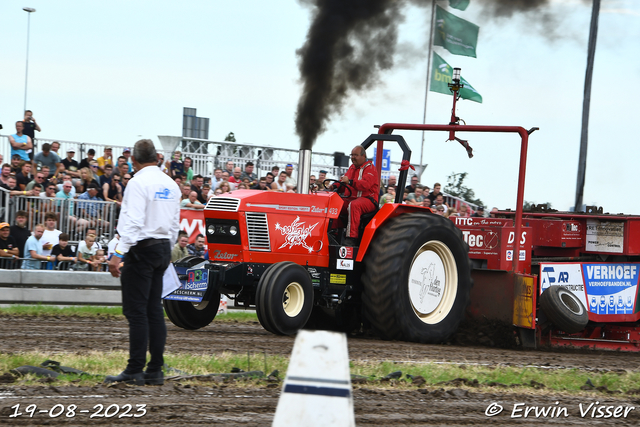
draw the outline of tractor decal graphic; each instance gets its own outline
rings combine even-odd
[[[313,249],[307,244],[306,240],[319,223],[319,221],[312,225],[305,226],[305,222],[300,222],[300,218],[298,215],[295,220],[288,226],[283,226],[278,223],[275,224],[275,229],[281,232],[282,235],[285,236],[285,242],[278,248],[281,249],[288,246],[290,250],[293,246],[301,246],[308,250],[310,254]]]
[[[423,302],[424,298],[427,293],[433,296],[439,297],[441,293],[440,281],[435,275],[435,264],[431,263],[428,267],[422,268],[421,273],[423,277],[421,284],[420,297],[420,302]]]

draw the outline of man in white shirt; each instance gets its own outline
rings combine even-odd
[[[128,320],[130,336],[129,357],[126,369],[119,375],[105,377],[105,383],[122,382],[139,385],[164,383],[162,368],[164,364],[163,354],[166,340],[166,328],[162,303],[163,275],[171,260],[171,249],[176,241],[179,229],[181,192],[177,184],[158,168],[158,156],[151,140],[143,139],[134,144],[132,159],[136,173],[127,186],[118,223],[118,233],[121,237],[114,254],[109,261],[109,270],[114,277],[121,277],[123,313]],[[147,345],[151,356],[146,365]]]
[[[56,214],[52,212],[48,212],[45,216],[45,229],[41,238],[40,241],[43,247],[42,255],[47,256],[51,255],[51,251],[53,247],[59,243],[59,236],[62,232],[56,229],[57,222],[57,218]],[[47,265],[47,269],[53,269],[53,263],[51,263],[51,268]]]

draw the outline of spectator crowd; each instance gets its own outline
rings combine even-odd
[[[13,224],[0,222],[0,268],[47,269],[69,269],[85,271],[102,271],[118,240],[117,233],[108,245],[101,232],[117,224],[117,216],[129,181],[134,174],[130,148],[123,148],[119,156],[115,157],[113,147],[106,146],[100,155],[93,149],[88,149],[86,158],[77,161],[75,149],[69,148],[62,158],[59,142],[43,143],[38,152],[36,135],[41,129],[31,111],[26,110],[23,119],[15,123],[15,132],[8,137],[11,148],[9,161],[4,164],[4,153],[0,153],[0,186],[9,197],[23,196],[42,199],[36,220],[31,207],[16,212]],[[203,209],[210,198],[243,189],[295,193],[297,183],[293,176],[294,166],[288,163],[283,170],[275,166],[263,176],[257,177],[254,162],[248,161],[241,167],[228,160],[222,168],[216,168],[210,178],[193,172],[193,159],[176,150],[168,160],[158,152],[158,167],[175,181],[181,190],[181,208]],[[436,214],[448,217],[484,216],[484,207],[478,207],[474,213],[470,206],[459,200],[455,207],[447,205],[439,183],[434,183],[433,189],[419,183],[418,175],[413,175],[405,189],[397,189],[397,177],[390,175],[387,183],[381,182],[379,204],[393,203],[398,192],[402,191],[402,203],[431,208]],[[171,254],[174,261],[189,255],[207,259],[205,237],[200,233],[190,245],[188,236],[182,231]],[[320,170],[318,176],[310,175],[311,190],[323,190],[328,171]],[[0,215],[9,207],[4,194],[0,194]],[[69,233],[59,230],[61,221],[71,225]],[[111,218],[105,213],[110,204],[117,214]],[[61,200],[68,204],[68,208],[61,213]]]

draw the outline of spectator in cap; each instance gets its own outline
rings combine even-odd
[[[104,217],[103,207],[99,202],[102,200],[97,197],[100,187],[93,182],[88,185],[87,191],[86,191],[78,196],[78,215],[89,220],[89,225],[97,227],[99,226],[108,227],[110,223],[102,218]]]
[[[112,147],[108,146],[104,147],[104,152],[103,156],[102,156],[97,159],[98,167],[97,175],[101,177],[104,173],[104,168],[106,164],[110,164],[113,167]]]
[[[31,235],[31,231],[27,227],[27,221],[28,215],[26,211],[21,210],[16,212],[15,219],[15,224],[11,227],[10,231],[10,235],[14,238],[19,250],[19,257],[23,258],[24,253],[23,253],[25,244],[27,240]]]
[[[122,155],[125,157],[126,161],[127,164],[129,168],[128,172],[131,173],[133,170],[133,165],[131,159],[131,152],[130,148],[126,147],[124,147]]]
[[[76,179],[78,181],[74,185],[79,183],[80,175],[79,170],[80,168],[78,162],[74,159],[75,153],[75,149],[71,148],[67,150],[67,157],[61,161],[62,165],[66,171],[71,177]]]
[[[484,217],[484,207],[482,206],[478,206],[476,210],[471,216],[472,217]]]
[[[0,225],[0,268],[7,269],[14,268],[14,260],[18,258],[19,254],[19,250],[15,240],[10,234],[10,224],[3,221]]]

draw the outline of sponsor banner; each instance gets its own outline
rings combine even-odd
[[[601,221],[596,219],[587,219],[586,242],[585,251],[594,252],[619,253],[623,253],[624,233],[624,222]]]
[[[635,302],[637,293],[640,264],[634,263],[555,263],[551,264],[540,264],[540,285],[541,292],[550,286],[557,285],[565,286],[582,302],[589,312],[600,315],[631,314],[635,313]]]

